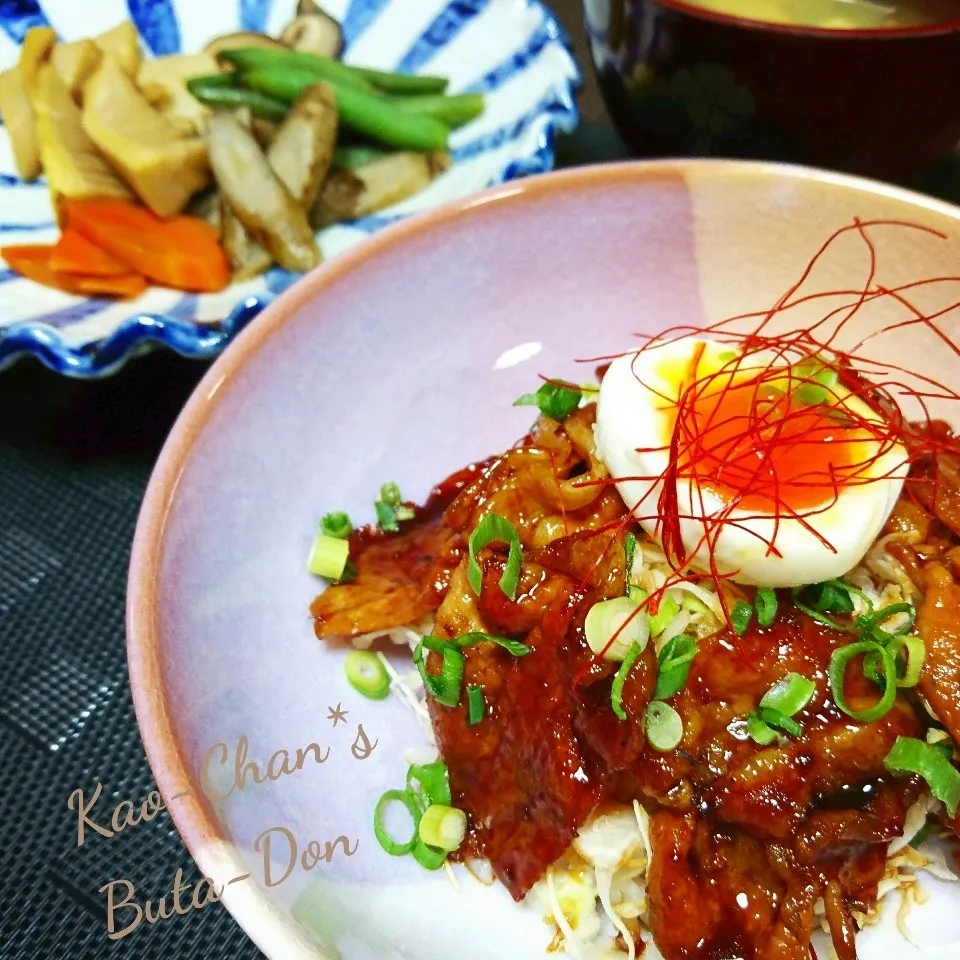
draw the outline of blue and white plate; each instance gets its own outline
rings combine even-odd
[[[438,73],[451,77],[450,91],[487,93],[486,113],[451,137],[454,166],[421,193],[379,214],[325,230],[320,235],[321,248],[328,259],[360,241],[388,223],[507,180],[553,168],[555,130],[572,130],[578,119],[574,95],[581,78],[562,27],[537,0],[324,0],[323,6],[343,24],[346,61],[393,70]],[[297,276],[279,269],[215,295],[187,295],[155,286],[134,302],[72,296],[32,283],[7,269],[0,258],[0,369],[22,355],[33,354],[54,370],[75,377],[98,377],[114,372],[130,356],[157,343],[198,359],[219,353],[238,331]],[[212,37],[238,30],[253,30],[276,34],[292,16],[296,0],[97,0],[95,5],[69,0],[20,0],[0,6],[0,71],[16,62],[19,45],[29,27],[50,24],[64,41],[95,35],[131,17],[147,51],[155,55],[198,50]],[[0,126],[0,245],[51,242],[58,234],[45,184],[18,181],[6,133]]]

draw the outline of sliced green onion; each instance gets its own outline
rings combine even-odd
[[[425,806],[435,803],[450,805],[452,801],[452,794],[449,782],[449,772],[446,764],[439,760],[426,765],[411,765],[408,770],[406,781],[407,785],[407,791],[417,799],[418,792],[425,801]],[[418,784],[420,791],[415,792],[413,787],[414,783]]]
[[[896,679],[896,667],[893,657],[887,648],[875,641],[869,640],[853,643],[837,649],[833,652],[828,670],[828,674],[833,698],[838,708],[854,719],[864,723],[873,722],[887,713],[894,704],[897,692]],[[861,654],[876,654],[883,669],[877,675],[882,687],[882,694],[879,700],[872,706],[863,710],[855,710],[848,705],[844,692],[844,686],[846,667],[852,659]]]
[[[325,515],[320,522],[320,529],[322,533],[328,536],[340,539],[346,539],[353,532],[354,528],[352,523],[347,513],[343,512],[333,512]]]
[[[486,711],[486,707],[482,687],[470,684],[467,688],[467,700],[468,704],[467,719],[468,726],[474,726],[480,723],[484,718]]]
[[[419,837],[426,845],[448,853],[454,851],[461,845],[466,834],[467,817],[465,812],[457,808],[440,804],[433,804],[422,815],[418,829]]]
[[[943,802],[951,818],[956,816],[958,804],[960,804],[960,773],[945,756],[932,746],[917,739],[900,736],[897,740],[885,759],[885,767],[894,774],[917,774],[926,781],[934,797]]]
[[[398,485],[392,481],[382,484],[380,491],[380,498],[374,504],[381,530],[388,532],[399,532],[399,522],[411,520],[415,517],[415,510],[404,503]]]
[[[852,613],[855,608],[849,586],[842,581],[832,580],[802,588],[809,591],[811,598],[811,605],[821,613]]]
[[[924,843],[931,831],[934,825],[934,821],[928,818],[924,824],[909,842],[909,845],[915,849],[917,849]]]
[[[399,487],[395,482],[387,482],[382,485],[380,491],[380,500],[391,507],[398,507],[402,502],[402,496]]]
[[[801,383],[794,391],[794,395],[798,401],[806,405],[816,405],[825,403],[830,394],[830,390],[835,387],[839,380],[838,372],[817,355],[797,363],[794,367],[794,376],[806,382]]]
[[[686,611],[694,615],[713,615],[711,608],[698,597],[688,593],[685,593],[681,602],[681,608]]]
[[[518,641],[482,632],[471,632],[456,638],[452,641],[458,648],[463,649],[481,642],[488,642],[498,645],[514,656],[519,657],[530,653],[532,648]]]
[[[839,631],[852,631],[856,629],[853,625],[839,623],[825,614],[828,612],[853,613],[854,607],[850,594],[840,591],[832,583],[793,588],[791,598],[794,605],[812,619]]]
[[[918,683],[925,659],[926,650],[922,639],[915,635],[895,635],[886,645],[897,667],[897,687],[902,689],[914,687]],[[883,682],[879,672],[880,659],[876,653],[866,654],[864,661],[864,672],[867,677],[878,684]],[[905,658],[899,657],[902,652]]]
[[[762,697],[759,703],[760,707],[775,710],[788,717],[792,717],[804,709],[813,697],[816,691],[816,685],[814,681],[792,671],[772,686]]]
[[[748,603],[742,600],[738,600],[735,604],[730,614],[731,625],[736,633],[741,636],[745,633],[749,625],[753,615],[753,607]]]
[[[853,613],[855,607],[849,591],[841,581],[829,581],[816,585],[819,589],[818,597],[815,604],[818,610],[822,612]]]
[[[413,659],[419,671],[425,687],[437,701],[446,706],[454,707],[459,703],[465,659],[464,655],[451,642],[434,637],[424,636],[413,651]],[[428,672],[424,649],[440,653],[442,657],[441,674],[434,676]]]
[[[774,590],[770,588],[761,588],[757,591],[755,604],[758,624],[762,627],[768,627],[772,625],[775,620],[778,607],[778,602],[776,594]]]
[[[854,607],[851,587],[841,580],[828,580],[823,583],[815,584],[814,589],[819,590],[814,605],[821,613],[853,613]]]
[[[683,666],[688,666],[696,654],[697,650],[697,642],[695,638],[687,634],[679,634],[664,645],[659,655],[658,661],[661,668],[666,673]]]
[[[426,841],[419,831],[424,817],[429,815],[432,820],[442,821],[440,825],[428,826],[426,831],[428,840],[440,841],[450,838],[453,822],[443,818],[443,811],[448,810],[452,801],[448,769],[441,760],[423,765],[411,765],[407,773],[405,790],[391,790],[383,795],[377,805],[374,816],[374,828],[375,834],[382,847],[389,853],[398,856],[410,853],[419,864],[427,869],[435,870],[442,866],[451,847],[443,849]],[[414,829],[411,839],[405,843],[398,843],[388,833],[383,823],[384,810],[390,802],[400,802],[407,810],[413,819]],[[434,808],[440,808],[438,813],[428,814]]]
[[[680,604],[673,596],[665,594],[661,597],[656,614],[648,614],[649,626],[651,635],[657,636],[663,632],[680,611]]]
[[[947,743],[943,742],[930,744],[931,748],[942,754],[947,761],[952,761],[954,752],[951,746]]]
[[[827,583],[839,589],[846,591],[848,598],[852,601],[853,597],[859,598],[867,610],[863,616],[868,616],[872,614],[874,607],[872,600],[860,589],[842,580],[827,581]]]
[[[334,581],[340,580],[346,570],[349,557],[349,544],[346,540],[320,533],[315,540],[308,559],[308,570],[313,574]]]
[[[788,382],[785,377],[777,377],[773,379],[767,379],[759,385],[758,394],[758,401],[775,406],[786,396],[786,389],[784,389]]]
[[[390,685],[390,679],[384,664],[377,655],[369,651],[354,650],[348,655],[345,661],[345,670],[346,678],[353,688],[366,697],[373,700],[383,700],[389,695]]]
[[[829,391],[826,385],[821,385],[813,383],[802,383],[795,391],[794,395],[800,403],[810,406],[824,404],[827,400],[829,396]],[[836,372],[832,375],[836,378]]]
[[[677,694],[686,684],[692,662],[697,652],[697,640],[688,634],[680,634],[666,643],[658,655],[658,675],[653,698],[659,700],[667,699]]]
[[[751,739],[764,746],[772,743],[779,730],[799,738],[803,731],[801,724],[792,718],[808,704],[816,692],[816,685],[814,681],[792,672],[774,684],[761,698],[757,710],[747,716],[747,732]]]
[[[776,731],[762,720],[757,713],[751,712],[747,718],[747,732],[749,737],[762,746],[766,746],[773,742],[778,736]]]
[[[623,661],[635,643],[643,650],[649,638],[649,629],[647,619],[639,609],[637,603],[629,597],[619,597],[595,603],[588,612],[583,625],[587,643],[593,653],[611,660]]]
[[[795,605],[809,616],[834,629],[845,631],[856,631],[864,620],[873,614],[873,602],[864,592],[842,580],[835,579],[821,583],[793,589],[792,595]],[[841,624],[824,615],[828,613],[853,613],[855,609],[853,597],[859,598],[867,610],[855,623]]]
[[[399,531],[399,527],[398,520],[395,509],[384,501],[378,500],[374,504],[379,526],[382,531],[395,533]]]
[[[648,704],[644,722],[647,740],[651,747],[660,752],[668,752],[674,750],[682,740],[683,732],[683,725],[681,717],[673,707],[661,701],[655,700]]]
[[[912,603],[894,603],[882,608],[871,615],[862,617],[858,622],[858,628],[865,634],[872,634],[874,638],[882,642],[892,637],[909,633],[913,626],[916,618],[916,609]],[[908,614],[908,621],[906,625],[894,631],[881,630],[879,624],[901,613]]]
[[[628,590],[630,585],[630,577],[632,569],[638,541],[636,536],[633,532],[627,531],[624,542],[625,556],[625,573]]]
[[[535,394],[524,394],[514,402],[513,406],[537,406],[543,414],[550,418],[561,422],[578,408],[582,398],[582,391],[578,388],[552,382],[545,382]]]
[[[412,855],[418,864],[428,870],[435,870],[440,868],[446,860],[447,852],[444,850],[431,847],[418,838],[416,843],[412,851]]]
[[[824,412],[827,418],[845,427],[850,427],[856,425],[854,420],[847,412],[833,408],[829,408]]]
[[[402,856],[412,852],[419,838],[418,832],[421,819],[421,812],[413,798],[407,791],[389,790],[383,794],[377,803],[374,813],[374,833],[382,848],[389,854],[393,856]],[[410,814],[413,821],[413,829],[411,839],[405,842],[399,842],[393,839],[387,831],[383,821],[384,812],[389,804],[395,802],[402,804]]]
[[[757,712],[758,718],[767,726],[787,733],[795,737],[800,737],[803,732],[803,728],[801,724],[792,718],[780,711],[769,707],[760,706]]]
[[[522,558],[522,548],[515,528],[507,519],[495,514],[488,514],[479,523],[469,538],[468,580],[475,593],[479,595],[482,584],[482,572],[476,557],[478,552],[494,541],[502,542],[509,545],[508,559],[500,581],[500,588],[509,599],[514,600],[521,570]]]
[[[615,675],[611,689],[611,707],[613,711],[620,720],[627,720],[627,715],[622,705],[622,697],[623,689],[627,676],[643,649],[639,643],[634,643],[626,655]]]
[[[725,350],[717,354],[717,360],[720,362],[725,364],[735,359],[740,355],[738,351],[731,349]]]

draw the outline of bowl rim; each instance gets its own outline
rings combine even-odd
[[[675,11],[689,17],[762,33],[770,33],[814,39],[833,40],[890,40],[938,36],[960,33],[960,16],[933,24],[884,28],[858,28],[846,29],[777,23],[739,14],[727,13],[704,9],[695,5],[693,0],[643,0],[648,3]],[[611,0],[611,2],[626,2],[626,0]]]
[[[960,206],[876,180],[811,167],[763,161],[681,158],[586,165],[491,187],[479,193],[418,214],[389,227],[307,274],[265,309],[215,362],[200,380],[172,427],[153,469],[138,515],[128,572],[126,610],[127,658],[132,700],[143,746],[158,787],[184,845],[204,875],[222,884],[246,871],[189,770],[176,739],[163,688],[162,641],[157,625],[157,575],[164,548],[166,523],[182,472],[203,429],[224,395],[223,388],[285,323],[337,279],[410,238],[472,215],[473,211],[495,204],[510,204],[583,187],[625,182],[656,181],[664,176],[697,172],[720,178],[770,176],[786,180],[815,181],[904,202],[954,220],[960,230]],[[272,905],[256,884],[225,885],[220,898],[242,929],[266,955],[291,960],[314,960],[325,955],[296,922]],[[192,792],[171,805],[170,800],[186,788]]]

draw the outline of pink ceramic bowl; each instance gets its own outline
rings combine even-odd
[[[384,854],[372,835],[372,809],[380,794],[404,782],[404,750],[423,744],[422,730],[398,701],[367,702],[345,682],[342,651],[314,639],[308,607],[319,586],[304,565],[322,513],[345,508],[356,521],[370,521],[380,484],[391,479],[417,501],[450,472],[508,446],[529,428],[530,410],[511,406],[513,398],[536,387],[538,374],[590,379],[593,367],[574,360],[629,348],[633,334],[679,323],[701,324],[771,305],[831,232],[858,217],[909,220],[938,229],[944,239],[905,229],[877,229],[878,281],[891,285],[955,271],[960,258],[960,210],[895,188],[812,170],[759,164],[690,161],[604,166],[547,175],[506,186],[393,227],[309,275],[270,307],[209,370],[172,431],[147,490],[132,552],[128,604],[130,678],[144,745],[171,815],[189,850],[250,936],[271,958],[530,960],[542,956],[551,932],[535,911],[518,908],[503,890],[462,881],[459,894],[440,876]],[[910,915],[919,938],[940,942],[960,936],[960,919],[949,894],[924,881],[932,903]],[[812,281],[828,290],[863,281],[868,267],[862,244],[842,242],[820,265]],[[957,378],[957,357],[942,348],[931,351],[907,328],[889,344],[898,360],[946,380]],[[864,932],[861,959],[924,955],[898,938],[894,903],[880,926]],[[243,744],[264,782],[233,785],[238,751]],[[955,284],[924,292],[924,306],[934,310],[960,297]],[[333,842],[336,855],[304,870],[302,854]],[[321,765],[309,757],[296,770],[296,751],[313,743],[330,754]],[[897,308],[881,304],[869,316],[876,325],[902,316]],[[167,890],[173,878],[139,877],[137,889]],[[352,751],[361,725],[374,751],[362,760]],[[273,836],[270,878],[265,875],[263,833],[282,826]],[[340,705],[348,719],[334,727],[327,712]],[[348,857],[336,843],[342,835],[354,850]]]

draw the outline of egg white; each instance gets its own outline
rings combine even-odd
[[[777,527],[773,515],[758,517],[759,511],[734,509],[715,535],[712,567],[705,547],[694,555],[694,565],[721,573],[740,583],[770,587],[792,587],[840,577],[856,566],[876,539],[900,495],[908,466],[905,450],[894,446],[870,466],[874,481],[841,487],[837,500],[812,516],[804,509],[805,521],[828,542],[824,543],[798,520],[781,516]],[[665,396],[675,400],[678,393],[677,371],[690,364],[696,350],[702,349],[700,369],[720,369],[729,346],[702,338],[688,337],[616,359],[601,380],[595,430],[598,455],[605,463],[624,502],[651,536],[659,538],[658,502],[664,487],[662,481],[636,478],[658,478],[664,473],[669,463],[664,426]],[[715,517],[730,503],[715,491],[682,478],[676,482],[680,513],[693,519],[681,519],[680,530],[687,552],[695,550]],[[843,401],[864,417],[875,417],[859,399],[850,397]],[[769,550],[772,540],[780,557]]]

